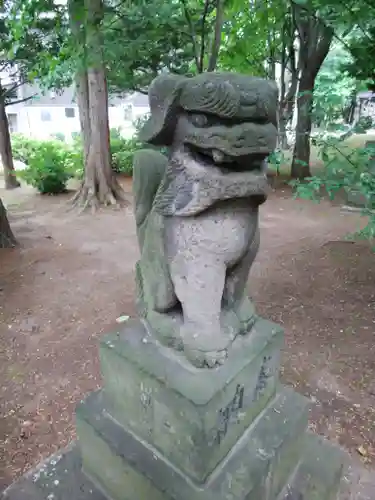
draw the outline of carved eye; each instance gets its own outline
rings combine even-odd
[[[203,114],[192,114],[191,116],[191,120],[192,124],[198,127],[203,127],[207,126],[208,122],[208,117]]]

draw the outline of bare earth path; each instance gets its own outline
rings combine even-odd
[[[17,476],[74,438],[74,409],[77,402],[88,392],[101,385],[96,348],[99,336],[120,314],[134,315],[134,266],[138,253],[131,209],[111,210],[79,216],[66,211],[66,199],[32,196],[28,195],[17,209],[10,207],[12,227],[21,244],[20,249],[0,253],[0,491]],[[359,215],[340,213],[340,209],[324,202],[320,205],[292,200],[288,189],[273,194],[262,210],[262,247],[249,279],[249,287],[260,314],[284,325],[286,336],[283,364],[283,380],[314,399],[316,403],[311,413],[311,427],[346,448],[371,469],[375,466],[375,255],[366,244],[343,241],[345,234],[356,229],[361,224]]]

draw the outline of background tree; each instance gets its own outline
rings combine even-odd
[[[207,0],[200,2],[193,0],[177,0],[173,2],[164,2],[160,0],[151,0],[146,3],[121,3],[118,7],[109,8],[105,20],[104,31],[105,35],[104,52],[108,67],[108,83],[110,91],[120,94],[130,90],[146,93],[150,82],[160,73],[169,72],[187,75],[216,70],[222,39],[223,26],[227,10],[223,0]]]
[[[329,51],[333,38],[334,30],[318,17],[314,8],[308,5],[302,5],[292,4],[294,24],[297,32],[298,46],[298,61],[299,79],[297,101],[297,123],[295,133],[295,142],[291,172],[292,177],[302,179],[311,175],[310,168],[310,140],[312,125],[313,95],[314,95],[315,80],[322,65]]]
[[[360,87],[359,81],[352,77],[343,67],[351,62],[351,57],[344,45],[336,40],[332,45],[332,47],[319,72],[315,81],[313,113],[313,120],[318,127],[328,128],[335,122],[346,116],[348,107],[350,106],[352,97],[356,94]]]
[[[104,6],[102,0],[69,0],[69,11],[73,38],[77,44],[77,51],[81,58],[77,60],[77,66],[75,79],[84,151],[84,179],[81,186],[74,199],[74,203],[83,209],[89,207],[96,210],[100,204],[111,205],[124,200],[124,193],[117,181],[111,166],[108,108],[108,94],[106,72],[104,57],[104,41],[102,28],[104,20]]]
[[[30,71],[44,54],[50,54],[57,53],[59,49],[59,24],[58,19],[61,9],[56,5],[53,16],[49,15],[52,1],[40,2],[41,10],[29,9],[27,4],[9,1],[2,2],[0,9],[0,70],[4,80],[0,82],[0,155],[4,170],[5,185],[8,190],[19,186],[15,173],[6,107],[10,104],[16,104],[32,98],[18,98],[17,95],[22,86],[30,80]],[[3,77],[7,77],[7,83]]]

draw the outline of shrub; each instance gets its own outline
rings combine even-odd
[[[20,134],[12,134],[12,147],[13,155],[14,159],[22,162],[27,164],[30,157],[37,149],[40,141],[24,136]]]
[[[19,175],[29,184],[37,188],[40,193],[45,194],[57,194],[65,191],[67,181],[74,175],[77,159],[75,153],[71,148],[60,141],[56,140],[36,140],[21,136],[14,136],[12,142],[14,158],[25,163],[27,166],[24,170],[19,172]]]
[[[369,116],[363,116],[358,119],[358,120],[355,127],[356,131],[356,133],[360,134],[363,133],[367,133],[365,132],[373,127],[373,119]]]
[[[371,240],[375,239],[375,178],[374,149],[370,145],[350,150],[344,146],[340,139],[331,138],[320,142],[320,154],[326,167],[318,174],[304,180],[307,182],[293,181],[292,183],[296,189],[296,196],[307,199],[318,201],[324,191],[329,195],[330,199],[334,199],[336,195],[344,190],[348,197],[361,198],[362,212],[368,218],[368,222],[365,228],[356,235]]]
[[[117,173],[122,173],[131,176],[133,169],[133,157],[135,152],[143,146],[141,144],[136,137],[129,139],[123,138],[120,133],[118,129],[112,129],[110,133],[111,154],[112,162],[112,167],[113,171]]]
[[[79,133],[74,133],[75,135],[72,134],[72,138],[73,140],[70,146],[71,154],[72,168],[74,173],[74,177],[79,180],[83,179],[84,173],[84,167],[83,148],[81,134]]]

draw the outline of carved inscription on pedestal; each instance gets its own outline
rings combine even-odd
[[[227,434],[231,425],[236,424],[240,421],[240,416],[244,414],[250,408],[252,404],[260,400],[266,393],[270,383],[270,380],[274,375],[275,370],[272,356],[268,355],[263,357],[262,363],[260,369],[254,389],[246,394],[244,385],[238,384],[233,397],[227,405],[219,410],[217,420],[217,424],[213,431],[213,437],[212,439],[214,444],[220,444]]]
[[[234,422],[238,422],[238,415],[240,411],[243,407],[244,395],[244,386],[239,384],[238,383],[234,396],[227,406],[219,410],[218,420],[218,424],[216,430],[215,443],[220,444],[223,439],[226,435],[228,431],[229,425]]]
[[[266,390],[268,385],[268,381],[273,375],[273,370],[271,366],[270,366],[272,358],[271,356],[264,356],[263,360],[254,391],[253,401],[258,401],[264,394]]]

